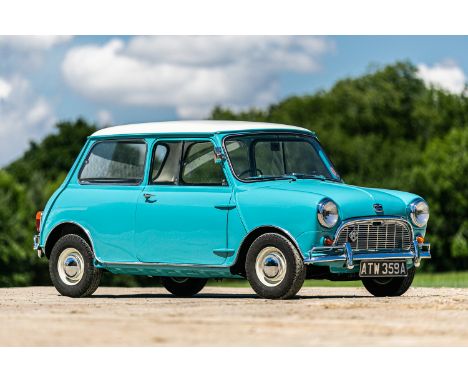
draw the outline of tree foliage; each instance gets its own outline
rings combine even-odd
[[[0,286],[20,286],[30,284],[33,275],[28,267],[31,254],[31,234],[28,235],[28,231],[32,233],[32,227],[28,216],[31,210],[31,206],[27,197],[24,187],[18,184],[11,175],[0,169],[0,220],[1,224],[0,231]]]

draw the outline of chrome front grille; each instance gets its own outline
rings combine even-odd
[[[411,246],[411,228],[405,221],[392,219],[371,219],[367,220],[357,220],[346,223],[341,227],[337,233],[334,245],[341,246],[349,242],[353,250],[359,251],[404,250],[410,250]]]

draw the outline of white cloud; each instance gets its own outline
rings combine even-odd
[[[436,87],[452,93],[460,94],[465,90],[466,78],[464,71],[453,62],[448,61],[441,63],[437,63],[431,67],[425,64],[418,65],[418,75],[427,85]]]
[[[87,45],[72,48],[67,54],[62,67],[64,76],[71,87],[86,97],[95,101],[126,105],[174,107],[179,115],[184,118],[205,117],[216,103],[239,109],[251,106],[260,107],[277,100],[279,77],[284,72],[314,73],[320,69],[319,59],[333,48],[332,44],[324,38],[304,36],[298,37],[282,36],[148,36],[134,38],[127,42],[115,39],[103,45]]]
[[[10,84],[4,79],[0,77],[0,101],[5,100],[7,99],[10,94],[12,89]]]
[[[29,75],[42,67],[48,54],[50,54],[55,47],[70,41],[72,37],[68,36],[0,36],[0,56],[1,60],[0,69],[2,75],[14,75],[20,73]]]
[[[54,113],[50,104],[43,96],[38,95],[31,85],[29,78],[33,78],[35,72],[42,68],[48,54],[50,54],[53,48],[70,40],[71,36],[0,36],[0,161],[0,167],[20,156],[24,150],[28,148],[29,140],[38,140],[52,130],[55,120]],[[54,77],[47,80],[55,81]]]
[[[55,122],[55,118],[52,109],[47,101],[33,92],[28,81],[19,75],[4,81],[10,85],[11,88],[9,96],[0,101],[0,166],[4,165],[20,156],[24,150],[28,148],[29,140],[36,140],[41,138],[47,133],[51,131]]]
[[[113,121],[113,117],[110,111],[103,109],[101,110],[99,110],[97,114],[97,121],[99,125],[100,126],[104,127],[109,126],[111,125]]]
[[[11,49],[22,51],[41,50],[47,50],[51,48],[55,45],[67,42],[73,37],[69,36],[51,36],[44,35],[40,36],[0,36],[0,47],[7,47]]]

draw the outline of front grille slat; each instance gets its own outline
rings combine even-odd
[[[376,219],[360,220],[353,222],[346,223],[338,232],[335,241],[335,245],[343,245],[348,241],[354,251],[363,251],[370,250],[374,251],[391,250],[403,250],[408,251],[411,247],[411,233],[409,225],[404,221],[389,219],[385,220]],[[349,236],[354,231],[356,235],[355,240],[351,240]]]

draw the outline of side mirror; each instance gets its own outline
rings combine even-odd
[[[226,158],[225,154],[223,152],[221,147],[215,147],[214,150],[215,159],[215,163],[219,164],[223,162]]]

